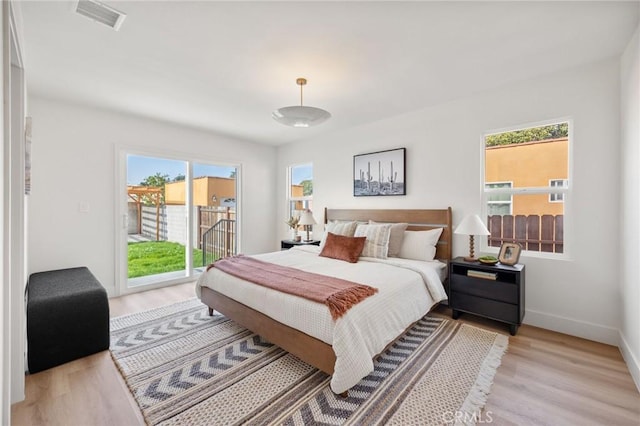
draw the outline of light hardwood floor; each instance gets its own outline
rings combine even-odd
[[[537,328],[523,325],[515,337],[510,337],[509,348],[496,375],[488,401],[479,423],[502,425],[640,425],[640,395],[617,348]],[[88,357],[26,377],[26,400],[12,406],[12,425],[62,425],[66,426],[103,425],[145,425],[142,416],[108,352],[108,350]],[[194,285],[191,283],[110,299],[111,317],[140,311],[194,297]],[[506,325],[463,314],[460,320],[485,328],[508,334]],[[434,314],[448,317],[449,311],[441,306]]]

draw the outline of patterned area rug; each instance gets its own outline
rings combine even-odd
[[[209,317],[205,306],[195,299],[149,311],[111,319],[111,349],[112,355],[142,411],[147,423],[152,425],[321,424],[365,424],[434,425],[475,422],[485,402],[497,368],[508,344],[508,337],[454,321],[427,315],[401,336],[375,360],[375,370],[350,390],[346,398],[332,394],[328,376],[221,315]]]

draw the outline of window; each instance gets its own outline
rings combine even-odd
[[[119,155],[119,184],[118,211],[121,215],[122,228],[115,234],[118,260],[117,273],[120,292],[143,288],[148,285],[169,284],[191,279],[203,271],[204,267],[219,258],[235,254],[237,250],[237,213],[239,166],[211,163],[185,158],[178,158],[158,152],[147,152],[122,148]]]
[[[505,242],[514,242],[520,244],[524,250],[532,252],[564,253],[564,231],[565,207],[570,196],[569,163],[569,122],[558,122],[534,127],[522,128],[484,135],[484,177],[483,204],[488,220],[488,227],[491,234],[487,241],[488,245],[498,247]]]
[[[549,186],[553,188],[560,187],[564,187],[568,184],[566,179],[551,179],[549,182]],[[563,202],[564,200],[564,194],[562,193],[550,193],[549,196],[549,202]]]
[[[303,164],[288,167],[287,192],[288,215],[287,220],[291,217],[300,217],[303,211],[307,209],[312,210],[313,188],[313,164]]]
[[[508,194],[494,194],[488,191],[487,200],[487,207],[488,215],[503,215],[512,213],[512,195]],[[485,184],[485,189],[488,190],[503,188],[512,188],[512,182],[492,182]]]

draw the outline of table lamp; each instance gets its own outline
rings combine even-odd
[[[299,225],[303,225],[305,228],[307,235],[306,234],[306,239],[303,241],[307,242],[311,241],[309,234],[309,227],[317,223],[314,218],[311,211],[308,209],[304,211],[300,217]]]
[[[464,260],[472,262],[477,260],[474,254],[474,236],[479,235],[488,236],[490,233],[478,215],[473,214],[471,215],[467,215],[457,227],[454,231],[455,234],[469,235],[469,239],[470,251],[469,256],[464,258]]]

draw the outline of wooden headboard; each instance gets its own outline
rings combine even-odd
[[[436,228],[443,228],[436,250],[436,259],[447,261],[451,259],[452,253],[452,212],[450,207],[443,209],[331,209],[325,208],[325,224],[332,220],[342,220],[367,222],[370,220],[377,222],[399,223],[404,222],[409,223],[408,230],[428,230]]]

